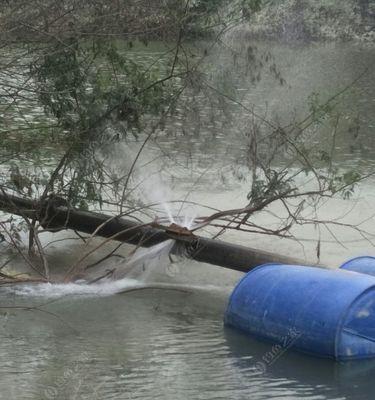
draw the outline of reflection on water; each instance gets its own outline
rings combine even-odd
[[[226,298],[209,292],[182,293],[163,291],[150,291],[141,293],[131,293],[104,298],[65,298],[45,308],[59,317],[36,312],[9,311],[1,320],[1,332],[0,353],[1,399],[190,399],[194,398],[207,399],[371,399],[375,384],[372,378],[375,368],[374,361],[346,364],[338,364],[328,360],[321,360],[290,352],[283,354],[263,371],[256,366],[271,349],[270,345],[255,341],[230,329],[224,329],[222,319]],[[22,298],[18,297],[17,304],[22,303]]]

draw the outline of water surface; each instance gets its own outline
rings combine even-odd
[[[165,260],[159,262],[149,280],[179,283],[178,290],[155,289],[116,294],[129,288],[135,282],[126,282],[102,288],[53,287],[0,288],[1,306],[39,305],[39,310],[1,309],[0,374],[0,399],[6,399],[236,399],[372,399],[375,388],[374,379],[375,365],[373,361],[341,364],[328,360],[320,360],[288,351],[270,358],[271,345],[258,342],[223,326],[223,316],[229,293],[240,275],[191,262],[180,263],[171,275]],[[147,157],[163,154],[167,156],[160,178],[153,177],[141,187],[150,189],[149,200],[185,198],[222,209],[245,205],[248,186],[240,175],[246,173],[244,166],[246,142],[244,132],[247,114],[237,109],[237,118],[226,121],[219,108],[215,109],[201,98],[188,116],[178,117],[149,145]],[[257,43],[258,47],[271,51],[287,83],[281,87],[265,73],[256,87],[245,76],[229,75],[235,91],[242,101],[285,121],[292,116],[296,118],[305,112],[305,99],[314,91],[326,96],[355,80],[364,68],[375,65],[375,48],[350,44],[317,44],[305,46],[293,46]],[[343,119],[342,134],[336,144],[337,156],[335,163],[342,169],[355,168],[363,172],[373,171],[375,166],[375,91],[374,70],[370,69],[345,95],[340,105]],[[232,232],[225,237],[231,241],[299,257],[311,263],[316,262],[317,230],[299,227],[295,232],[300,241],[289,241]],[[348,201],[338,200],[325,204],[319,211],[320,217],[333,218],[343,216],[343,222],[359,223],[366,220],[365,228],[374,233],[374,178],[361,185],[354,198]],[[340,228],[335,231],[337,239],[321,231],[321,261],[332,267],[336,267],[351,256],[375,253],[372,244],[352,230]],[[52,252],[63,265],[67,258],[75,255],[73,248],[57,245]],[[134,56],[147,61],[163,53],[156,49],[138,50]],[[29,103],[22,105],[30,118],[40,118],[41,110]],[[231,65],[223,54],[212,54],[213,58],[222,60],[223,77]],[[130,155],[141,143],[134,141],[119,149],[119,159],[123,158],[125,149],[130,147]],[[359,134],[354,138],[350,129],[354,122],[358,124]],[[273,223],[262,213],[260,222]],[[14,108],[5,116],[11,121]],[[192,105],[187,97],[185,106]]]

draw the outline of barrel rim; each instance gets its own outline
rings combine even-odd
[[[340,269],[345,269],[344,267],[351,263],[352,262],[356,260],[366,259],[370,259],[375,260],[375,257],[373,256],[357,256],[359,257],[354,257],[348,260],[342,264],[339,268]]]
[[[350,359],[350,357],[347,358],[339,357],[338,351],[339,349],[339,344],[341,344],[342,334],[344,325],[346,321],[348,315],[351,311],[353,306],[363,297],[373,290],[375,290],[375,283],[370,286],[356,296],[353,300],[350,306],[345,309],[340,317],[338,321],[337,327],[335,335],[335,344],[334,355],[336,360]],[[374,358],[375,354],[374,355],[352,357],[351,359]]]

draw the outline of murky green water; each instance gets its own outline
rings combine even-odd
[[[271,346],[250,339],[230,329],[224,329],[222,319],[228,295],[239,275],[219,272],[213,267],[186,262],[175,271],[172,281],[183,285],[184,291],[150,290],[113,295],[117,290],[101,293],[68,287],[0,289],[1,306],[39,305],[42,311],[1,308],[0,373],[0,399],[9,399],[288,399],[372,399],[375,388],[373,377],[375,370],[374,361],[340,364],[327,360],[319,360],[288,351],[270,359]],[[244,102],[255,105],[257,110],[278,113],[283,120],[303,111],[304,101],[313,90],[328,95],[355,80],[365,66],[371,68],[347,93],[341,106],[343,117],[343,133],[337,143],[337,164],[341,167],[372,171],[375,166],[375,82],[374,78],[375,48],[346,44],[333,44],[298,47],[262,44],[272,51],[288,85],[279,86],[265,74],[262,81],[255,87],[244,78],[233,77],[234,86]],[[156,154],[161,150],[168,156],[163,180],[170,187],[161,194],[171,199],[188,195],[189,199],[225,209],[244,204],[247,188],[234,177],[240,172],[244,154],[243,121],[247,118],[243,113],[226,125],[221,114],[213,121],[209,103],[198,110],[192,109],[189,117],[175,120],[158,140],[150,144],[148,156]],[[351,211],[343,220],[357,223],[366,219],[366,229],[374,233],[374,178],[362,184],[354,199],[346,202],[339,200],[326,204],[320,211],[321,216],[333,217]],[[316,231],[300,227],[296,232],[302,241],[296,242],[231,233],[226,236],[229,240],[315,261]],[[322,261],[334,267],[353,255],[375,254],[372,244],[351,231],[341,229],[337,234],[343,244],[339,244],[327,233],[322,233]],[[170,282],[171,278],[162,262],[157,280]],[[354,139],[349,129],[355,120],[359,123],[359,135]],[[150,50],[136,54],[141,58],[152,58],[155,54]],[[37,115],[40,110],[28,106],[28,116]],[[155,188],[155,181],[151,180],[148,185]],[[221,55],[212,55],[220,60]],[[6,116],[11,121],[12,113]]]

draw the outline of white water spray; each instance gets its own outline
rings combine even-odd
[[[88,285],[86,282],[74,283],[62,283],[60,284],[48,283],[13,285],[4,289],[14,294],[21,296],[51,298],[76,297],[106,297],[127,290],[139,288],[143,286],[138,280],[125,278],[117,281],[108,281],[108,280],[98,283]]]

